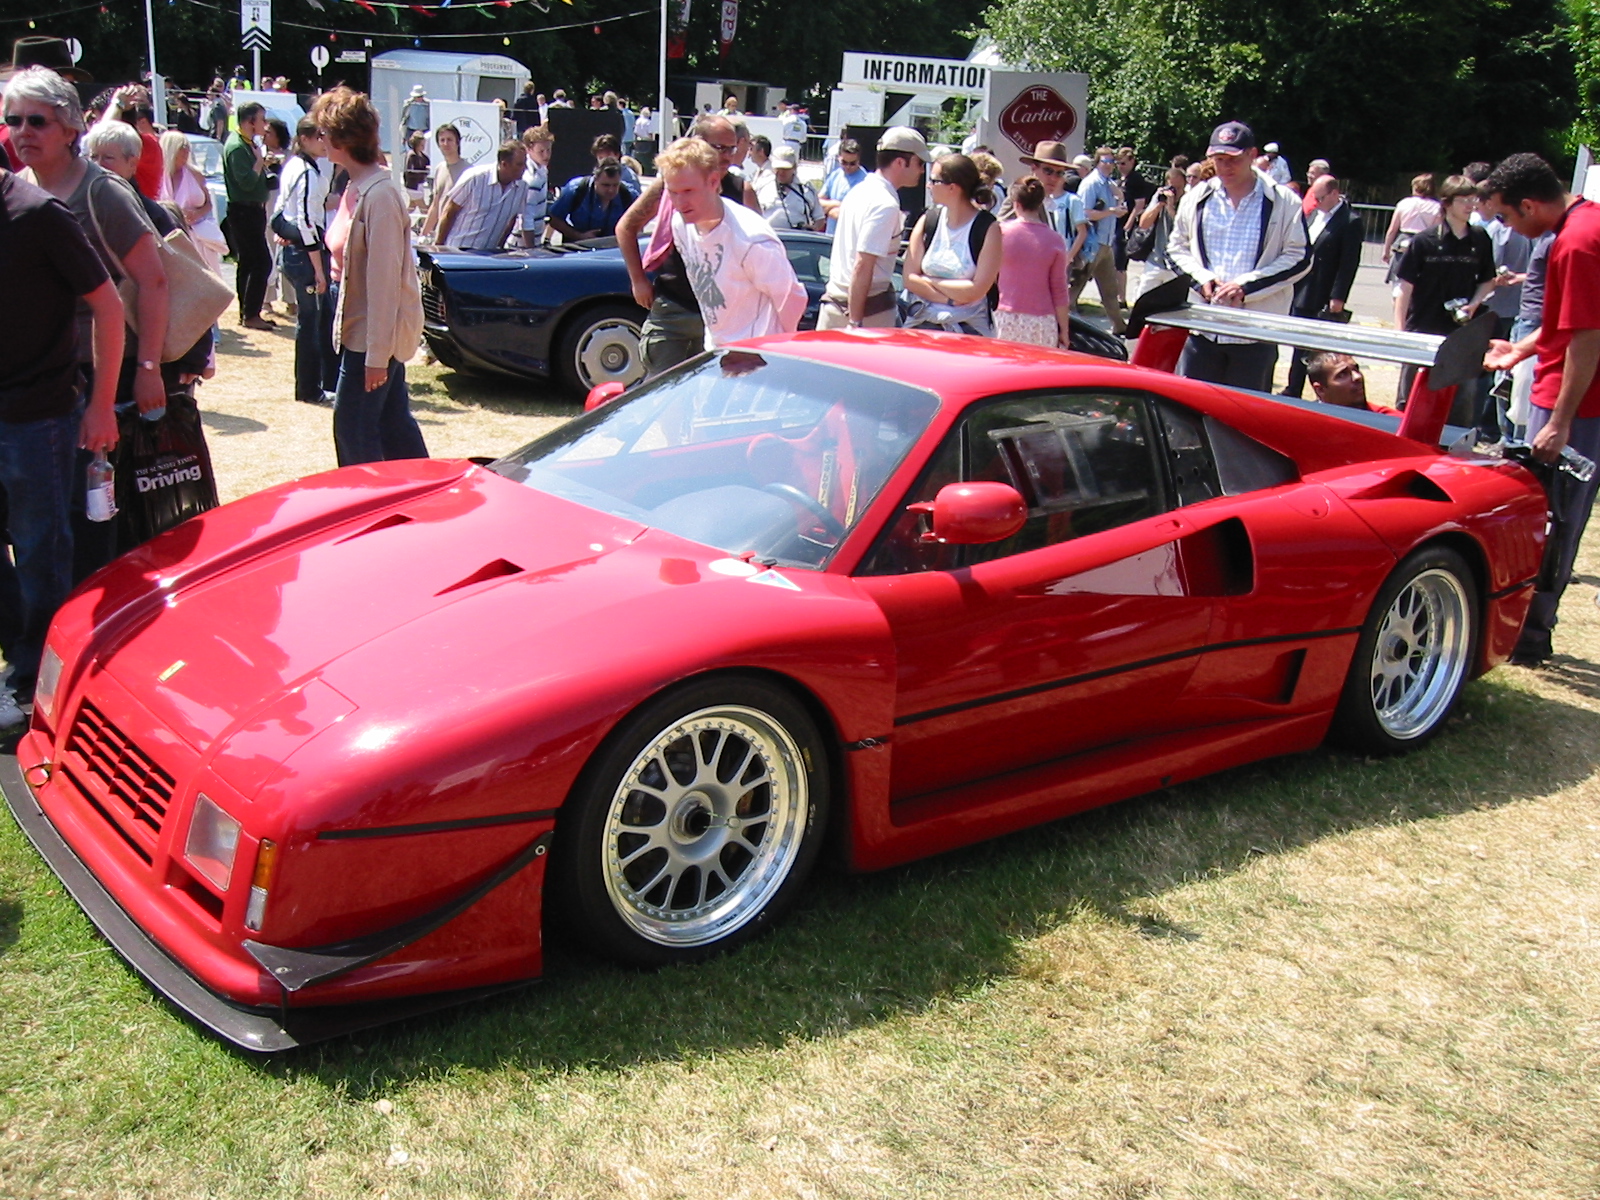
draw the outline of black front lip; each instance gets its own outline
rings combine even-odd
[[[14,755],[0,756],[0,787],[12,814],[37,851],[109,943],[155,989],[191,1018],[226,1040],[250,1051],[274,1053],[522,987],[533,979],[478,988],[428,994],[389,1001],[295,1009],[285,1007],[266,1009],[237,1005],[207,988],[144,932],[110,894],[65,841],[37,803]]]

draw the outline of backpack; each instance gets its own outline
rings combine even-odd
[[[996,224],[996,219],[990,211],[980,208],[969,226],[968,242],[970,255],[976,268],[989,228]],[[937,228],[944,218],[945,208],[937,205],[934,210],[936,215],[933,221],[924,223],[923,240],[924,254],[930,248]],[[987,294],[988,308],[991,316],[999,304],[998,278]]]

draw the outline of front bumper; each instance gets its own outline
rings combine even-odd
[[[38,804],[14,755],[0,756],[0,788],[15,819],[41,856],[111,945],[154,988],[199,1024],[244,1049],[261,1052],[281,1051],[522,987],[530,980],[360,1004],[301,1008],[262,1009],[237,1005],[207,988],[145,933],[107,891],[57,831]]]

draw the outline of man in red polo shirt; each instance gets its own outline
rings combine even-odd
[[[1549,164],[1534,154],[1513,154],[1496,166],[1481,185],[1487,216],[1498,210],[1505,224],[1533,240],[1549,231],[1557,235],[1549,253],[1541,328],[1518,343],[1494,340],[1485,361],[1485,369],[1507,369],[1536,353],[1537,362],[1528,430],[1535,458],[1553,464],[1567,445],[1591,459],[1600,457],[1600,241],[1600,207],[1569,195]],[[1539,665],[1552,654],[1551,638],[1562,593],[1570,580],[1575,557],[1600,481],[1600,475],[1585,485],[1562,472],[1549,490],[1555,525],[1526,624],[1511,661],[1520,665]]]

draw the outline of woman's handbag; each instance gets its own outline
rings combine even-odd
[[[1148,227],[1139,226],[1127,234],[1125,242],[1126,256],[1129,260],[1143,262],[1147,260],[1154,247],[1157,229],[1160,221],[1165,219],[1165,213]]]
[[[171,362],[184,356],[235,299],[232,289],[205,266],[200,254],[183,231],[178,228],[163,238],[156,236],[156,244],[167,277],[168,293],[168,318],[160,361]],[[118,285],[128,326],[138,333],[138,287],[119,258],[116,265],[122,277]],[[100,242],[114,258],[95,213],[94,197],[95,187],[91,185],[88,208]]]

